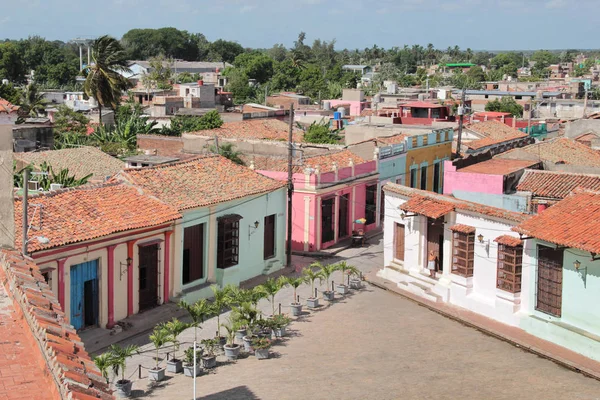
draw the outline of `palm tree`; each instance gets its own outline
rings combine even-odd
[[[154,344],[156,351],[156,359],[155,357],[156,365],[156,370],[160,369],[159,368],[159,351],[164,345],[172,340],[172,336],[165,330],[159,327],[156,327],[153,332],[149,337],[150,341]]]
[[[129,345],[125,347],[122,347],[117,344],[114,344],[109,347],[111,355],[112,355],[110,364],[116,377],[121,373],[121,379],[116,382],[119,383],[124,383],[126,380],[125,376],[126,364],[126,359],[138,353],[138,345]]]
[[[180,343],[178,339],[179,335],[186,329],[190,326],[189,325],[180,321],[176,318],[173,318],[172,320],[165,323],[159,324],[159,328],[163,329],[170,335],[171,341],[173,344],[174,351],[173,354],[173,360],[177,360],[176,353],[179,349]]]
[[[235,145],[231,143],[224,143],[219,146],[218,153],[220,155],[239,165],[245,165],[244,161],[241,158],[242,153],[235,150]],[[217,153],[217,148],[213,145],[209,146],[209,151],[213,153]]]
[[[94,363],[101,373],[101,374],[105,379],[107,384],[109,384],[108,368],[112,366],[112,362],[113,354],[110,352],[105,352],[93,358]]]
[[[20,103],[21,110],[21,114],[30,117],[37,117],[45,111],[46,100],[44,98],[42,93],[38,91],[38,86],[32,83],[26,86],[24,90],[21,94]]]
[[[181,300],[178,304],[179,307],[186,310],[192,320],[190,326],[194,328],[194,341],[197,341],[197,329],[208,317],[212,316],[213,310],[209,302],[205,299],[201,299],[191,305],[184,300]]]
[[[329,291],[329,281],[331,276],[338,268],[336,264],[330,264],[326,265],[321,265],[320,268],[320,272],[325,280],[326,282],[326,291]]]
[[[315,280],[319,279],[319,281],[322,281],[323,276],[321,272],[322,271],[314,271],[313,268],[316,267],[321,268],[322,264],[319,262],[314,262],[308,267],[303,269],[303,275],[307,278],[305,279],[311,283],[311,293],[310,298],[313,298],[315,292],[314,284]]]
[[[290,285],[293,289],[293,299],[292,304],[297,304],[297,291],[298,287],[307,282],[307,281],[306,277],[287,277],[285,281],[285,285]]]
[[[102,124],[102,106],[116,109],[123,91],[130,87],[130,82],[120,73],[132,71],[128,68],[126,53],[119,41],[112,37],[105,35],[96,39],[92,46],[92,63],[84,68],[87,75],[84,85],[84,90],[87,95],[94,98],[98,102],[99,112],[99,123]]]
[[[211,288],[213,295],[212,305],[214,314],[217,316],[217,333],[219,340],[221,337],[220,331],[221,326],[220,321],[220,315],[224,310],[230,303],[230,299],[229,294],[231,290],[231,286],[226,286],[222,289],[215,285],[212,285]]]
[[[272,306],[272,314],[274,317],[275,313],[275,296],[282,287],[281,282],[282,281],[277,281],[273,278],[269,278],[266,282],[261,285],[259,285],[263,287],[265,294],[266,292],[268,296],[270,296],[269,300]]]

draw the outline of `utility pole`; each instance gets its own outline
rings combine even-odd
[[[529,106],[528,123],[527,134],[530,135],[531,135],[531,127],[533,108],[533,100],[531,97]]]
[[[28,253],[27,247],[28,247],[27,243],[28,237],[28,216],[27,212],[28,208],[28,189],[29,173],[29,169],[25,168],[23,171],[23,199],[22,203],[23,207],[22,226],[22,252],[25,257]]]
[[[288,178],[287,183],[288,189],[287,193],[288,197],[287,208],[287,239],[286,248],[287,260],[286,264],[289,268],[292,263],[292,198],[294,189],[293,186],[293,131],[294,109],[294,105],[290,104],[290,113],[288,143]]]
[[[584,105],[582,118],[587,118],[587,114],[588,98],[588,89],[586,88],[585,90]]]
[[[460,156],[461,150],[462,135],[464,120],[464,106],[466,94],[466,90],[467,89],[463,88],[461,98],[461,104],[458,108],[459,122],[458,132],[457,143],[457,155]]]

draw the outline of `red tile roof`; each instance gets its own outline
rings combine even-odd
[[[124,168],[126,163],[107,154],[96,148],[92,147],[81,147],[75,148],[37,152],[14,153],[14,158],[27,164],[33,164],[39,167],[44,161],[53,167],[54,173],[58,173],[62,169],[68,169],[70,175],[74,175],[78,179],[88,175],[93,174],[91,180],[96,180],[103,181],[108,177],[112,176]]]
[[[528,138],[527,134],[508,126],[500,121],[492,120],[475,123],[467,125],[466,129],[474,132],[484,137],[478,139],[464,142],[465,146],[475,150],[485,147],[494,145],[519,139]]]
[[[384,187],[384,191],[398,194],[404,197],[410,198],[417,197],[425,197],[436,202],[434,209],[435,211],[439,207],[437,203],[447,203],[448,207],[452,206],[457,211],[463,211],[476,213],[513,222],[520,223],[531,217],[530,215],[522,213],[514,212],[503,209],[459,199],[449,196],[404,186],[392,183],[387,183]]]
[[[11,114],[12,113],[17,113],[20,108],[20,107],[17,106],[12,104],[6,100],[1,98],[0,99],[0,114],[3,113]]]
[[[472,173],[494,175],[507,175],[533,166],[539,163],[536,161],[520,160],[506,159],[494,158],[489,160],[477,163],[457,170],[457,172]]]
[[[377,137],[375,140],[383,144],[387,145],[391,145],[395,144],[404,143],[406,138],[410,136],[411,135],[403,134],[395,134],[397,135],[387,136]]]
[[[213,137],[216,135],[220,137],[227,138],[249,139],[258,140],[288,141],[289,124],[280,120],[272,118],[266,119],[254,119],[241,121],[229,122],[224,123],[220,128],[210,130],[206,130],[189,133],[201,136],[208,136]],[[294,128],[293,138],[294,142],[303,142],[303,131]]]
[[[348,150],[343,150],[336,152],[332,152],[321,155],[313,156],[304,158],[303,165],[296,165],[292,168],[294,173],[303,173],[306,168],[311,168],[316,169],[318,166],[321,173],[330,172],[334,170],[333,165],[336,164],[339,169],[349,166],[351,160],[356,165],[363,164],[369,161],[362,158]],[[251,156],[247,158],[254,161],[255,170],[287,172],[287,158],[266,156]]]
[[[164,202],[180,210],[202,207],[260,194],[271,192],[285,186],[285,183],[266,177],[246,167],[234,163],[224,157],[216,155],[207,155],[188,161],[153,167],[138,169],[127,169],[118,174],[113,180],[120,180],[139,187],[144,193],[154,196]]]
[[[520,148],[507,151],[498,156],[503,158],[521,152],[527,153],[543,161],[573,165],[596,167],[600,167],[600,152],[594,151],[589,147],[576,141],[566,138],[555,138]]]
[[[517,237],[509,235],[502,235],[493,240],[498,243],[506,246],[515,247],[519,246],[523,244],[522,240]]]
[[[600,224],[600,192],[577,189],[571,195],[539,214],[513,228],[513,231],[562,246],[575,248],[594,253],[600,253],[600,236],[598,228]]]
[[[111,391],[85,349],[83,343],[73,327],[68,323],[60,304],[40,273],[38,266],[30,259],[10,250],[0,250],[0,335],[2,339],[0,346],[2,357],[0,357],[0,398],[13,398],[12,394],[19,394],[19,398],[38,399],[114,399]]]
[[[475,233],[476,229],[477,228],[468,225],[460,224],[456,224],[451,227],[450,228],[451,231],[464,233],[467,234]]]
[[[412,197],[406,202],[402,204],[399,208],[404,211],[411,212],[427,216],[427,217],[437,219],[449,213],[454,210],[454,206],[450,203],[422,196],[417,195]]]
[[[500,117],[509,117],[513,114],[510,113],[502,112],[484,111],[486,112],[476,112],[474,115],[474,117]]]
[[[440,104],[432,103],[420,101],[413,101],[415,102],[411,102],[399,105],[400,107],[421,108],[444,108],[447,106]]]
[[[579,187],[594,190],[600,190],[600,175],[582,174],[554,171],[530,170],[526,170],[517,186],[517,191],[531,192],[533,196],[562,199],[569,195],[573,190]]]
[[[66,189],[29,196],[29,223],[39,229],[30,229],[28,250],[33,252],[97,238],[119,232],[164,224],[180,218],[179,212],[174,208],[140,192],[136,189],[123,184],[113,183],[96,186],[83,186],[72,189]],[[16,198],[15,202],[16,246],[20,249],[21,243],[22,198]],[[35,238],[44,237],[50,240],[45,245]]]

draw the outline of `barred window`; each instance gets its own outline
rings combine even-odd
[[[239,261],[239,224],[240,216],[227,216],[219,219],[218,224],[217,256],[217,267],[222,269],[237,265]]]
[[[454,274],[465,277],[472,277],[474,269],[474,257],[475,235],[474,233],[455,232],[453,234],[453,248],[452,271]]]
[[[497,274],[497,288],[512,293],[519,293],[521,290],[522,262],[523,246],[511,246],[499,244],[498,249]]]

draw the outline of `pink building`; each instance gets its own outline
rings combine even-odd
[[[301,166],[295,165],[293,173],[294,191],[292,213],[293,211],[292,249],[296,251],[317,251],[325,249],[350,236],[355,230],[366,232],[376,228],[378,223],[379,202],[377,198],[378,172],[377,160],[366,160],[347,150],[305,158]],[[272,157],[254,156],[250,166],[263,175],[282,181],[287,180],[287,162],[284,158],[277,159]]]

